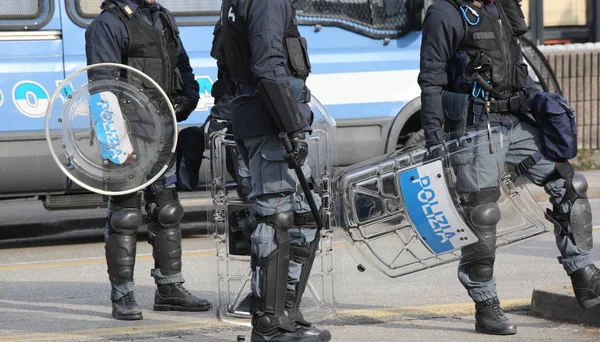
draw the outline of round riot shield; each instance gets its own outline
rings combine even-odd
[[[90,191],[105,195],[121,195],[135,192],[144,188],[158,180],[174,161],[173,157],[177,142],[177,124],[174,109],[167,95],[157,83],[144,73],[126,65],[110,63],[102,63],[85,67],[68,76],[58,87],[52,97],[46,113],[46,137],[52,156],[63,173],[75,183]]]

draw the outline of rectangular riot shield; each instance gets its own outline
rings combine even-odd
[[[217,314],[219,319],[235,324],[250,325],[251,315],[249,311],[251,288],[250,247],[249,237],[256,223],[251,198],[241,199],[232,185],[233,178],[228,170],[233,170],[232,165],[241,162],[236,144],[230,134],[220,131],[209,134],[211,194],[213,202],[212,221],[212,232],[216,243],[217,259]],[[301,310],[304,316],[310,321],[318,321],[334,315],[332,242],[333,234],[328,222],[320,234],[320,243],[306,290],[303,296]],[[325,190],[322,197],[326,214],[331,216],[330,193],[331,162],[326,155],[330,148],[323,145],[329,138],[329,132],[316,128],[307,140],[310,151],[307,161],[316,184]],[[239,177],[250,176],[237,171],[237,182],[243,181]]]
[[[552,225],[545,219],[543,212],[526,188],[527,180],[511,171],[504,162],[503,153],[508,147],[507,139],[502,130],[489,128],[493,131],[478,131],[458,135],[458,139],[447,139],[445,143],[432,148],[426,148],[424,143],[399,150],[387,155],[337,170],[333,181],[336,225],[342,228],[351,245],[350,252],[357,261],[366,261],[390,277],[396,277],[457,260],[461,257],[461,249],[477,241],[480,237],[468,223],[458,190],[465,187],[465,167],[477,161],[477,156],[484,155],[486,160],[477,168],[492,168],[500,191],[500,198],[497,202],[500,208],[501,219],[497,226],[497,237],[496,246],[502,246],[534,236],[550,230]]]

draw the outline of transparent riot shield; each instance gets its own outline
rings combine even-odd
[[[121,195],[141,190],[158,179],[175,159],[173,157],[177,142],[177,124],[173,107],[168,97],[158,84],[145,74],[131,67],[119,64],[106,63],[87,66],[70,75],[58,86],[51,99],[46,116],[46,138],[55,161],[64,174],[77,184],[90,191],[105,195]]]
[[[366,261],[389,277],[396,277],[457,260],[461,257],[462,249],[485,238],[469,224],[466,209],[461,200],[469,185],[465,184],[465,166],[476,161],[476,155],[485,155],[485,166],[498,168],[492,172],[500,188],[500,197],[497,202],[501,213],[501,219],[497,226],[497,246],[503,246],[548,231],[552,227],[544,218],[542,211],[528,191],[524,181],[509,171],[504,162],[504,156],[509,146],[510,138],[502,128],[490,128],[486,130],[473,131],[456,139],[450,139],[450,134],[446,136],[445,144],[427,149],[424,143],[399,150],[387,155],[337,170],[333,181],[336,224],[342,228],[351,245],[350,252],[358,262]]]
[[[223,126],[222,130],[214,132],[209,135],[211,195],[213,200],[212,222],[217,254],[217,285],[218,295],[217,314],[219,319],[236,324],[250,325],[249,301],[251,276],[249,236],[257,223],[254,217],[251,195],[247,196],[246,186],[249,182],[250,174],[238,151],[229,128]],[[329,117],[317,99],[313,95],[310,105],[314,115],[313,131],[307,140],[310,152],[306,162],[310,167],[314,184],[322,190],[323,208],[327,216],[332,217],[331,185],[334,141],[335,120]],[[308,284],[302,299],[301,310],[306,319],[315,322],[335,315],[333,289],[332,230],[328,221],[321,233],[320,247],[315,258]]]

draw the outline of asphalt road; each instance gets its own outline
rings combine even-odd
[[[201,313],[151,312],[155,286],[149,272],[152,267],[151,249],[143,234],[139,235],[135,276],[137,284],[136,295],[144,313],[143,321],[125,322],[112,319],[102,237],[99,226],[69,233],[64,232],[31,240],[0,241],[0,341],[42,341],[47,340],[70,341],[121,340],[152,341],[186,340],[191,341],[235,341],[237,335],[250,333],[248,328],[234,326],[217,320],[215,311]],[[334,283],[337,315],[318,324],[331,330],[335,341],[441,341],[600,341],[600,329],[573,324],[553,322],[526,315],[533,288],[569,287],[569,280],[556,260],[557,253],[552,234],[545,234],[499,250],[496,265],[498,287],[503,305],[510,310],[509,316],[518,324],[519,334],[511,337],[492,337],[474,333],[473,304],[456,277],[456,262],[393,279],[385,277],[368,265],[365,272],[358,272],[355,261],[347,251],[341,234],[337,231],[334,241]],[[183,244],[185,285],[193,293],[215,301],[217,274],[214,240],[198,227],[188,229]],[[38,212],[30,202],[31,207],[15,204],[9,214],[25,218],[30,225],[37,225],[43,231],[44,222],[36,223],[35,216],[46,217],[48,213]],[[600,229],[595,229],[594,259],[600,264]],[[78,219],[79,211],[49,213],[70,220]],[[596,227],[600,224],[600,200],[592,200]],[[94,210],[101,219],[106,209]],[[188,205],[199,205],[190,201]]]

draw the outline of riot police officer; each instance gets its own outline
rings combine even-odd
[[[177,166],[178,188],[185,191],[193,191],[199,183],[199,172],[203,159],[203,150],[209,146],[210,135],[214,132],[225,130],[230,134],[232,130],[231,123],[231,102],[234,96],[233,83],[230,78],[224,58],[221,58],[221,22],[219,19],[215,25],[211,56],[216,59],[218,68],[217,79],[212,86],[211,95],[214,99],[214,104],[205,122],[201,127],[193,126],[182,129],[179,134],[179,142],[177,148]],[[250,175],[247,165],[236,149],[227,148],[226,153],[226,166],[228,173],[237,181],[236,190],[239,198],[245,201],[249,201],[248,197],[251,193]]]
[[[298,31],[294,9],[290,0],[251,1],[225,0],[221,9],[222,35],[222,56],[236,88],[236,96],[231,103],[233,133],[239,149],[250,170],[254,195],[254,208],[258,225],[251,234],[252,300],[252,341],[328,341],[331,337],[329,332],[316,329],[304,320],[299,309],[301,299],[306,286],[319,241],[316,225],[304,196],[312,196],[319,207],[320,199],[312,190],[310,194],[298,193],[298,180],[288,165],[301,166],[306,176],[310,172],[304,163],[308,150],[306,135],[310,130],[311,111],[309,106],[310,92],[304,83],[310,71],[306,42]],[[282,131],[291,138],[293,150],[288,154],[279,135]]]
[[[145,73],[158,83],[173,102],[178,121],[183,121],[194,111],[199,99],[199,86],[194,77],[187,54],[181,42],[175,20],[171,13],[153,0],[107,0],[102,3],[102,13],[95,18],[85,32],[87,65],[102,63],[119,63],[131,66]],[[208,301],[195,297],[183,286],[184,280],[181,270],[181,232],[179,226],[184,213],[175,188],[176,178],[172,159],[169,168],[159,179],[148,187],[145,192],[146,209],[149,219],[148,228],[149,242],[153,247],[154,268],[151,272],[157,286],[154,301],[154,310],[202,311],[209,310],[211,305]],[[107,266],[111,286],[112,314],[116,319],[127,320],[142,319],[142,312],[136,302],[134,294],[134,271],[137,231],[142,222],[141,192],[128,195],[111,197],[105,233]],[[89,74],[90,80],[97,75]]]
[[[523,61],[518,38],[527,31],[518,0],[441,0],[428,9],[424,23],[421,52],[421,69],[418,79],[422,92],[422,122],[428,146],[432,149],[443,141],[445,132],[461,135],[466,131],[487,131],[503,132],[504,144],[489,143],[491,148],[476,148],[477,141],[465,144],[467,150],[449,157],[456,174],[456,186],[468,223],[479,236],[479,242],[463,248],[458,273],[459,279],[475,302],[476,331],[490,334],[516,334],[516,328],[500,309],[494,274],[496,227],[500,220],[498,167],[505,164],[514,165],[535,184],[544,187],[554,208],[549,214],[559,225],[555,242],[561,254],[560,261],[571,279],[575,295],[581,306],[588,308],[600,303],[600,272],[594,265],[589,252],[591,248],[591,213],[586,195],[587,183],[583,176],[574,172],[566,157],[554,158],[557,154],[545,140],[563,138],[548,136],[539,128],[541,124],[547,124],[540,112],[553,106],[568,119],[572,114],[562,98],[555,95],[538,91],[528,74],[527,66]],[[452,113],[452,105],[462,101],[466,104]],[[530,111],[536,115],[537,123],[528,115]],[[566,133],[571,129],[570,125],[561,130]]]

